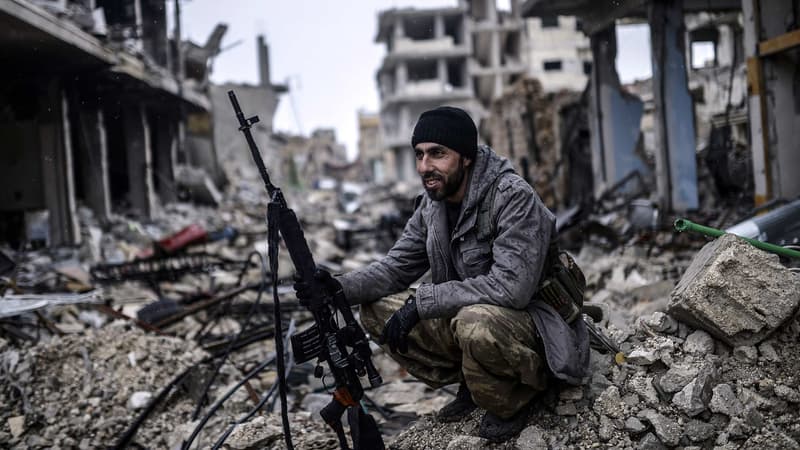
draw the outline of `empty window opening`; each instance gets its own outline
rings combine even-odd
[[[504,65],[508,63],[515,63],[520,60],[521,48],[521,32],[510,32],[504,36],[503,45],[503,51],[501,55],[501,63]]]
[[[455,88],[459,88],[464,87],[465,83],[464,70],[464,66],[463,62],[457,61],[447,61],[447,69],[448,83],[451,87]]]
[[[718,29],[711,27],[692,30],[689,34],[691,43],[690,47],[691,69],[697,69],[705,67],[713,67],[718,65],[717,54],[717,44],[719,37]]]
[[[405,19],[403,23],[404,25],[405,36],[410,39],[419,41],[420,40],[429,40],[435,38],[434,24],[436,19],[432,16],[425,16],[421,17],[410,17]]]
[[[430,80],[438,78],[437,64],[437,60],[420,60],[418,61],[410,61],[407,63],[408,77],[408,81],[412,82],[424,80]]]
[[[544,61],[543,63],[543,67],[544,71],[561,71],[562,69],[562,61],[560,60],[551,60],[549,61]]]
[[[583,73],[586,75],[590,75],[592,70],[592,62],[590,61],[583,61]]]
[[[541,17],[541,28],[555,28],[559,27],[559,19],[557,15],[547,15]]]
[[[455,16],[444,16],[444,31],[446,36],[452,37],[454,45],[461,45],[464,41],[463,36],[464,32],[463,27],[463,21],[462,16],[459,15]]]

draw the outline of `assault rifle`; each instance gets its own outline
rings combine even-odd
[[[332,401],[320,413],[325,422],[336,432],[340,445],[344,449],[349,449],[341,421],[342,414],[347,410],[354,449],[385,449],[374,419],[361,408],[360,403],[364,393],[359,377],[367,375],[371,386],[376,387],[383,382],[371,359],[372,354],[366,335],[356,320],[342,292],[327,293],[324,284],[314,276],[317,268],[295,213],[288,206],[280,189],[272,184],[250,130],[251,126],[259,120],[257,116],[245,118],[234,92],[228,91],[229,98],[256,165],[270,197],[268,208],[268,225],[271,251],[277,252],[278,230],[283,238],[298,276],[304,282],[313,287],[314,297],[304,305],[313,315],[315,323],[308,329],[292,336],[291,341],[295,359],[298,364],[318,357],[318,361],[314,372],[315,376],[321,378],[324,372],[321,362],[325,361],[334,379],[334,389]],[[291,448],[284,400],[284,428],[288,447]],[[279,367],[279,381],[281,389],[285,392],[285,380],[282,376],[284,371]],[[344,318],[344,326],[340,328],[336,320],[337,312]],[[279,363],[283,362],[282,346],[277,357]],[[276,335],[276,348],[281,335],[279,331]],[[273,264],[277,264],[277,253],[269,255],[275,256]],[[278,272],[273,267],[273,274]]]

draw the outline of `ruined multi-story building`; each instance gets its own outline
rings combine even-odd
[[[175,200],[182,192],[180,176],[185,165],[194,166],[219,183],[224,180],[214,145],[213,105],[209,97],[210,58],[216,55],[226,27],[220,23],[203,46],[181,39],[180,1],[174,2],[174,33],[167,28],[167,0],[2,0],[0,8],[0,109],[0,241],[18,245],[32,238],[30,230],[39,229],[37,238],[51,245],[77,244],[81,239],[77,216],[78,205],[88,206],[101,221],[116,213],[132,214],[147,218],[156,213],[161,202]],[[232,114],[227,104],[223,113]]]
[[[519,1],[512,0],[510,11],[498,10],[495,0],[460,0],[456,7],[429,9],[391,9],[380,13],[376,42],[386,43],[387,53],[377,73],[381,102],[380,120],[383,144],[393,155],[396,171],[386,175],[389,180],[408,180],[413,178],[413,154],[408,150],[413,124],[423,111],[444,104],[464,108],[478,123],[486,115],[490,102],[501,95],[504,87],[513,82],[526,71],[523,48],[523,22],[519,15]]]
[[[579,92],[585,90],[592,67],[591,51],[589,39],[582,31],[582,24],[578,17],[551,15],[547,16],[526,19],[526,32],[528,75],[538,80],[545,92],[552,92],[564,90]]]

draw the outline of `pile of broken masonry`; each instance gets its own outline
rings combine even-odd
[[[619,345],[626,358],[592,350],[592,376],[583,387],[554,387],[541,397],[527,427],[518,437],[501,444],[491,444],[477,437],[480,410],[457,424],[437,424],[431,414],[452,398],[446,390],[434,391],[412,379],[375,346],[375,360],[386,384],[367,392],[369,410],[377,418],[391,449],[667,448],[800,448],[800,374],[800,322],[796,315],[800,298],[798,275],[781,264],[777,258],[727,235],[706,245],[699,253],[665,251],[655,255],[642,247],[628,246],[609,251],[585,245],[576,257],[587,276],[589,301],[604,305],[605,319],[599,326]],[[0,337],[0,448],[95,448],[112,446],[167,384],[188,367],[190,374],[160,402],[135,435],[132,446],[151,448],[179,448],[200,422],[191,419],[203,386],[214,368],[193,334],[204,317],[188,317],[156,334],[142,329],[129,320],[100,317],[89,307],[70,305],[41,311],[63,335],[41,329],[38,342],[18,342]],[[162,222],[144,225],[124,220],[99,239],[92,239],[90,218],[84,218],[84,235],[90,238],[78,256],[42,253],[26,258],[30,273],[70,257],[88,261],[128,260],[152,241],[198,220],[210,229],[233,222],[243,229],[263,233],[263,202],[257,183],[233,185],[219,210],[170,205]],[[289,400],[295,448],[338,449],[334,435],[322,424],[317,412],[329,398],[321,381],[309,376],[309,367],[299,366],[290,374],[291,390]],[[336,231],[327,224],[340,213],[309,203],[298,207],[315,256],[337,270],[352,270],[381,255],[370,244],[350,254],[332,244]],[[275,371],[264,371],[226,401],[205,426],[191,448],[208,448],[237,420],[253,408],[259,396],[274,384]],[[222,449],[284,448],[278,408],[273,402],[260,414],[235,427]],[[233,353],[208,393],[206,409],[275,349],[268,339]],[[130,283],[103,289],[102,297],[129,315],[155,297],[142,286]],[[205,248],[239,259],[258,246],[260,236],[225,244],[210,244]],[[208,281],[190,278],[162,286],[167,294],[204,288]],[[242,327],[235,319],[222,319],[217,326],[233,333]],[[291,264],[284,257],[280,276],[290,280]],[[218,289],[231,274],[213,274]],[[249,280],[258,280],[259,270],[250,270]],[[320,191],[313,196],[330,200],[330,195]]]

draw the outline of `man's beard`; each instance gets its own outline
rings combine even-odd
[[[442,186],[439,190],[425,188],[426,191],[430,199],[436,201],[440,201],[449,197],[456,193],[460,188],[466,174],[463,158],[459,159],[459,165],[457,171],[448,177],[440,173],[431,171],[424,173],[421,177],[423,185],[425,187],[425,181],[432,179],[442,182]]]

